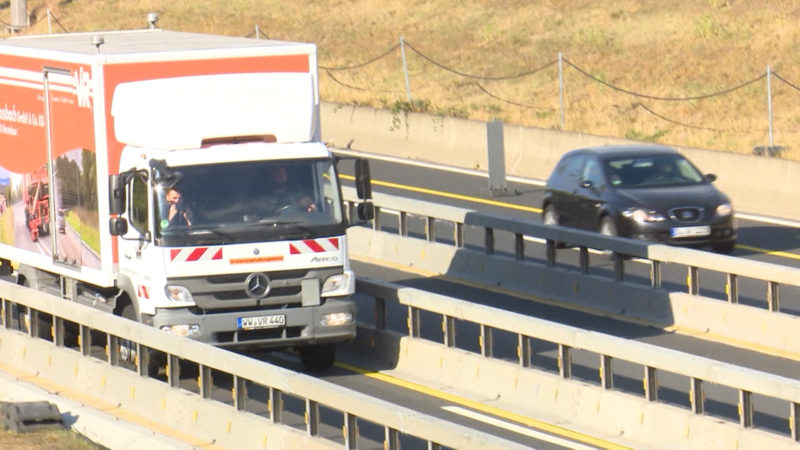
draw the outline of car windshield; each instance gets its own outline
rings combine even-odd
[[[706,182],[703,176],[686,158],[680,155],[645,155],[641,156],[629,156],[617,158],[610,158],[604,161],[605,172],[611,186],[622,188],[631,188],[698,184]]]
[[[156,235],[170,241],[188,240],[187,236],[220,236],[235,242],[278,239],[307,235],[344,224],[334,163],[331,159],[303,159],[285,161],[255,161],[220,164],[175,167],[170,169],[179,174],[177,183],[168,187],[157,186],[155,192]]]

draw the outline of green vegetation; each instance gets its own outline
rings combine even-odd
[[[81,240],[95,252],[100,255],[100,242],[99,231],[97,226],[98,222],[97,214],[89,212],[82,208],[75,208],[66,213],[65,219],[69,226],[80,232]]]
[[[399,114],[416,111],[481,120],[499,119],[512,123],[557,130],[560,125],[559,78],[556,60],[560,51],[567,60],[605,82],[628,91],[658,97],[699,97],[739,85],[765,74],[768,65],[791,85],[772,78],[775,144],[791,147],[788,156],[800,159],[800,148],[791,148],[800,138],[800,89],[800,58],[796,50],[800,45],[800,9],[794,0],[714,0],[687,2],[680,0],[622,0],[611,3],[580,0],[509,1],[505,2],[440,0],[325,0],[301,3],[277,0],[194,0],[188,3],[163,0],[76,0],[72,1],[28,0],[32,26],[23,33],[48,33],[47,8],[59,19],[52,22],[53,32],[145,28],[148,11],[160,13],[160,28],[253,37],[258,25],[261,35],[274,39],[316,42],[321,66],[332,69],[358,66],[348,70],[320,70],[321,97],[326,101],[388,108]],[[622,137],[628,133],[661,143],[750,153],[753,146],[769,145],[765,79],[725,95],[689,101],[663,101],[633,96],[598,83],[565,62],[563,75],[565,92],[565,128],[570,131]],[[405,41],[412,101],[408,100],[399,46],[386,54],[402,37]],[[9,18],[8,2],[0,4],[0,18]],[[463,74],[486,77],[467,79]]]

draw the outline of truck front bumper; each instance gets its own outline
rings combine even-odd
[[[356,333],[355,306],[351,299],[328,298],[322,305],[274,309],[253,310],[244,312],[224,312],[209,314],[196,314],[188,309],[157,309],[151,323],[156,328],[167,330],[176,325],[198,326],[198,333],[190,338],[224,348],[246,348],[250,347],[265,348],[291,347],[313,344],[343,342],[353,339]],[[240,318],[274,316],[285,315],[285,325],[246,330],[239,327]],[[346,323],[334,326],[325,326],[322,319],[331,314],[349,315],[352,320]]]

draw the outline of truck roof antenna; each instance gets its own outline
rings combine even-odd
[[[103,36],[97,35],[93,35],[91,39],[91,44],[95,46],[97,49],[98,53],[100,53],[100,47],[104,44],[104,40]]]
[[[159,18],[158,13],[154,12],[150,12],[147,16],[147,20],[149,24],[149,28],[152,30],[156,29],[156,22],[157,22]]]

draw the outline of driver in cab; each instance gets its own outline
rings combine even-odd
[[[286,211],[315,212],[317,209],[316,205],[311,198],[298,184],[290,182],[288,172],[285,166],[280,165],[269,168],[269,179],[270,189],[275,209],[275,214],[280,214]]]

